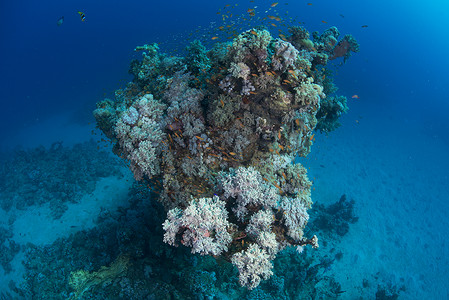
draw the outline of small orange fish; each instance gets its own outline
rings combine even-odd
[[[369,27],[367,26],[369,25],[363,25],[360,27],[365,28]]]
[[[257,35],[257,32],[255,30],[251,30],[250,33],[254,35]]]
[[[278,5],[278,2],[275,2],[271,4],[271,7],[274,7]]]
[[[328,23],[326,21],[322,20],[321,22],[325,24]]]
[[[351,97],[353,99],[359,99],[359,96],[356,94]]]
[[[254,95],[258,94],[256,92],[252,91],[251,91],[249,93]]]
[[[277,25],[273,23],[270,24],[274,27],[277,27]]]
[[[210,39],[215,40],[219,38],[220,37],[215,36]]]
[[[236,154],[237,153],[231,152],[229,152],[229,154],[235,156]]]
[[[313,4],[311,3],[307,3],[308,6],[311,6]]]

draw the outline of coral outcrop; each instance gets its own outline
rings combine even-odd
[[[316,50],[306,31],[297,29],[289,39],[274,39],[267,30],[251,29],[240,34],[227,44],[218,44],[208,52],[197,40],[187,48],[188,53],[185,58],[171,57],[160,53],[156,44],[135,48],[143,51],[143,60],[132,62],[131,72],[136,78],[124,89],[116,92],[116,99],[101,101],[94,113],[99,127],[115,143],[114,152],[129,162],[136,179],[146,183],[159,194],[159,199],[168,211],[167,219],[163,225],[165,232],[164,241],[175,246],[181,244],[192,248],[192,252],[220,256],[233,263],[240,272],[240,283],[252,289],[272,275],[271,262],[282,249],[289,246],[302,247],[306,245],[318,246],[317,236],[306,237],[303,232],[309,218],[307,211],[311,206],[311,184],[303,167],[294,163],[296,156],[307,156],[313,143],[314,130],[318,123],[317,114],[326,96],[317,66],[327,62],[316,58],[340,54],[335,50]]]

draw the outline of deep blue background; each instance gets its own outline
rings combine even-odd
[[[366,268],[367,277],[376,262],[388,262],[401,257],[391,271],[394,275],[408,278],[409,295],[422,290],[431,299],[447,293],[448,274],[447,269],[448,204],[449,156],[449,127],[447,123],[449,111],[449,0],[410,1],[362,0],[291,0],[280,2],[276,9],[287,11],[310,31],[323,31],[331,26],[337,26],[341,34],[352,34],[360,44],[360,52],[352,56],[344,66],[337,68],[336,82],[340,89],[338,93],[348,97],[350,111],[340,119],[344,125],[328,137],[318,134],[310,155],[302,160],[314,182],[312,198],[316,201],[334,201],[344,193],[355,197],[360,213],[359,230],[352,237],[374,236],[372,243],[358,246],[359,240],[351,241],[344,257],[360,257],[360,265],[348,266],[346,271],[353,273],[353,267]],[[96,102],[108,96],[131,79],[128,70],[130,61],[142,55],[133,51],[137,45],[158,42],[163,50],[184,47],[191,31],[210,43],[213,35],[205,29],[195,32],[198,27],[215,29],[222,24],[221,16],[215,13],[227,4],[239,4],[237,11],[245,12],[247,8],[258,6],[257,10],[269,9],[271,2],[262,0],[229,2],[220,0],[184,1],[127,1],[20,0],[0,2],[0,159],[7,154],[1,151],[21,146],[49,145],[62,138],[65,143],[90,139],[94,124],[92,114]],[[384,236],[385,228],[394,231],[393,237]],[[86,13],[86,22],[81,22],[78,11]],[[66,21],[59,27],[55,24],[62,15]],[[392,237],[400,243],[389,245]],[[390,269],[378,278],[388,277]],[[360,99],[351,99],[355,93]]]
[[[173,37],[192,31],[199,26],[208,26],[212,20],[219,24],[220,17],[215,13],[226,4],[239,4],[239,8],[244,10],[255,5],[260,9],[271,6],[272,1],[180,1],[22,1],[2,1],[0,9],[0,66],[1,116],[0,120],[2,145],[7,145],[12,135],[51,116],[63,113],[73,113],[77,122],[87,121],[96,102],[131,78],[127,73],[130,60],[137,55],[132,51],[136,45],[158,41],[164,48],[164,41],[177,42]],[[424,121],[443,138],[448,129],[445,119],[449,109],[447,94],[448,90],[449,44],[448,34],[449,22],[449,4],[445,1],[407,1],[407,5],[394,1],[333,0],[329,1],[285,1],[279,3],[278,8],[289,11],[290,16],[297,16],[310,32],[317,30],[322,31],[331,26],[337,26],[341,34],[352,33],[361,45],[360,53],[352,57],[344,67],[340,69],[336,81],[340,88],[340,93],[349,97],[354,94],[360,95],[360,101],[351,101],[352,110],[362,113],[377,113],[365,109],[389,110],[398,117]],[[83,11],[86,15],[86,21],[82,23],[76,11]],[[59,27],[55,23],[61,15],[65,17],[65,23]]]

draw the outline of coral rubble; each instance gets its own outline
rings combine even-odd
[[[318,248],[318,237],[305,237],[303,231],[309,217],[307,211],[311,206],[311,185],[304,167],[293,163],[296,156],[305,156],[310,152],[313,141],[313,131],[318,123],[317,114],[325,98],[323,69],[328,57],[345,56],[352,48],[346,48],[346,54],[339,47],[352,42],[348,38],[337,43],[337,33],[325,35],[335,39],[333,50],[321,46],[324,33],[314,44],[305,29],[292,29],[292,36],[286,39],[274,39],[267,30],[251,29],[240,34],[229,43],[216,44],[209,52],[196,40],[187,49],[188,53],[185,58],[168,56],[160,53],[156,44],[135,48],[143,51],[143,61],[132,61],[130,72],[136,77],[125,89],[116,91],[116,99],[100,101],[94,113],[99,128],[115,143],[114,152],[128,162],[136,180],[147,183],[149,187],[160,193],[159,199],[168,211],[168,216],[163,225],[165,232],[164,241],[175,246],[181,244],[192,248],[192,253],[209,254],[222,257],[234,264],[239,271],[240,283],[250,289],[257,287],[261,280],[271,277],[272,261],[284,247],[311,245]],[[340,113],[333,113],[326,121],[336,123]],[[324,107],[334,111],[334,105],[328,104]],[[334,129],[332,124],[326,124],[326,128]]]

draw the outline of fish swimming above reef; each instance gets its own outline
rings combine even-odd
[[[85,14],[83,12],[79,11],[78,10],[79,17],[80,15],[81,21],[83,21],[84,23],[86,16],[85,18]]]
[[[64,20],[64,16],[60,17],[57,21],[57,26],[61,26],[63,24]]]

